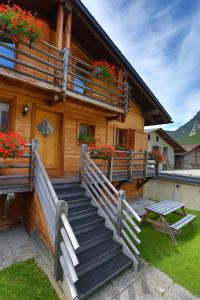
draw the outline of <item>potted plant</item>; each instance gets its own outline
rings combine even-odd
[[[79,143],[84,144],[96,144],[96,139],[94,137],[86,135],[80,134],[78,140]]]
[[[99,61],[94,61],[93,64],[94,70],[97,77],[98,78],[103,79],[109,82],[114,82],[114,81],[116,77],[116,66],[109,63],[104,59]]]
[[[30,45],[38,40],[42,37],[43,31],[42,29],[43,25],[41,21],[37,18],[29,11],[24,10],[19,7],[20,6],[15,5],[11,6],[7,4],[1,4],[0,7],[0,27],[5,33],[8,32],[11,36],[12,40],[15,42],[22,40],[30,43]]]
[[[7,159],[9,158],[14,159],[20,157],[24,154],[25,148],[25,142],[23,138],[17,133],[13,132],[0,132],[0,158]]]
[[[164,158],[161,152],[159,151],[161,150],[152,150],[152,151],[148,153],[148,157],[150,160],[154,160],[155,162],[156,174],[158,174],[159,165],[164,159]]]
[[[113,156],[114,156],[115,151],[114,147],[110,146],[106,146],[100,147],[92,146],[92,148],[91,146],[89,150],[90,152],[90,157],[93,159],[100,159],[105,161],[106,160],[112,157]]]

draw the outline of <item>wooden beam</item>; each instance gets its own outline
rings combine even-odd
[[[59,3],[58,6],[57,17],[56,34],[56,47],[61,50],[62,48],[63,29],[64,19],[64,7],[63,3]]]
[[[65,23],[65,35],[64,48],[70,49],[71,41],[71,35],[72,19],[72,6],[70,2],[68,1],[65,5],[66,12]]]

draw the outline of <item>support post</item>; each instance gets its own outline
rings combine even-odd
[[[80,161],[80,166],[81,178],[82,176],[83,168],[84,156],[88,149],[88,145],[86,144],[82,144],[81,146]]]
[[[35,151],[37,151],[39,147],[39,141],[36,139],[32,139],[31,159],[30,177],[30,183],[32,191],[33,189],[34,184],[33,186],[34,169],[34,155]]]
[[[62,281],[63,279],[63,272],[62,267],[60,262],[61,250],[60,246],[61,240],[61,231],[62,223],[61,216],[63,213],[67,215],[68,215],[68,206],[67,202],[63,200],[59,200],[56,205],[56,218],[55,237],[55,248],[54,267],[54,274],[57,282]]]
[[[122,223],[122,215],[123,201],[125,198],[125,191],[123,190],[119,190],[118,198],[117,217],[117,232],[119,236],[120,237],[121,237]]]
[[[61,50],[62,48],[63,31],[64,17],[64,5],[63,3],[59,3],[58,6],[57,17],[56,34],[56,47]]]
[[[65,8],[66,15],[65,20],[65,35],[64,48],[70,49],[71,41],[71,34],[72,18],[72,6],[71,1],[68,0],[65,4],[64,8]]]
[[[130,152],[130,181],[132,179],[133,173],[133,162],[134,154],[132,149]]]
[[[148,169],[147,171],[148,165],[148,152],[146,151],[144,151],[144,175],[143,175],[145,180],[145,178],[146,178],[148,174]]]
[[[65,92],[67,88],[67,81],[68,69],[69,55],[69,51],[66,47],[63,51],[64,53],[64,64],[63,73],[62,88],[62,92]]]
[[[109,163],[108,168],[108,177],[110,182],[112,182],[113,170],[113,157],[110,157],[108,160],[108,165]]]
[[[130,83],[126,82],[125,82],[124,86],[125,84],[125,88],[124,103],[124,108],[125,114],[127,114],[129,110],[129,84]]]

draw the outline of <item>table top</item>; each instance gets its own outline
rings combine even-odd
[[[166,216],[167,215],[179,209],[184,207],[185,205],[182,203],[176,201],[170,200],[166,200],[146,206],[145,209],[146,211],[153,212],[157,214]]]

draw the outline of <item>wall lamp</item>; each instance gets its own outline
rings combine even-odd
[[[22,115],[25,116],[26,116],[29,110],[29,107],[26,103],[23,107]]]

